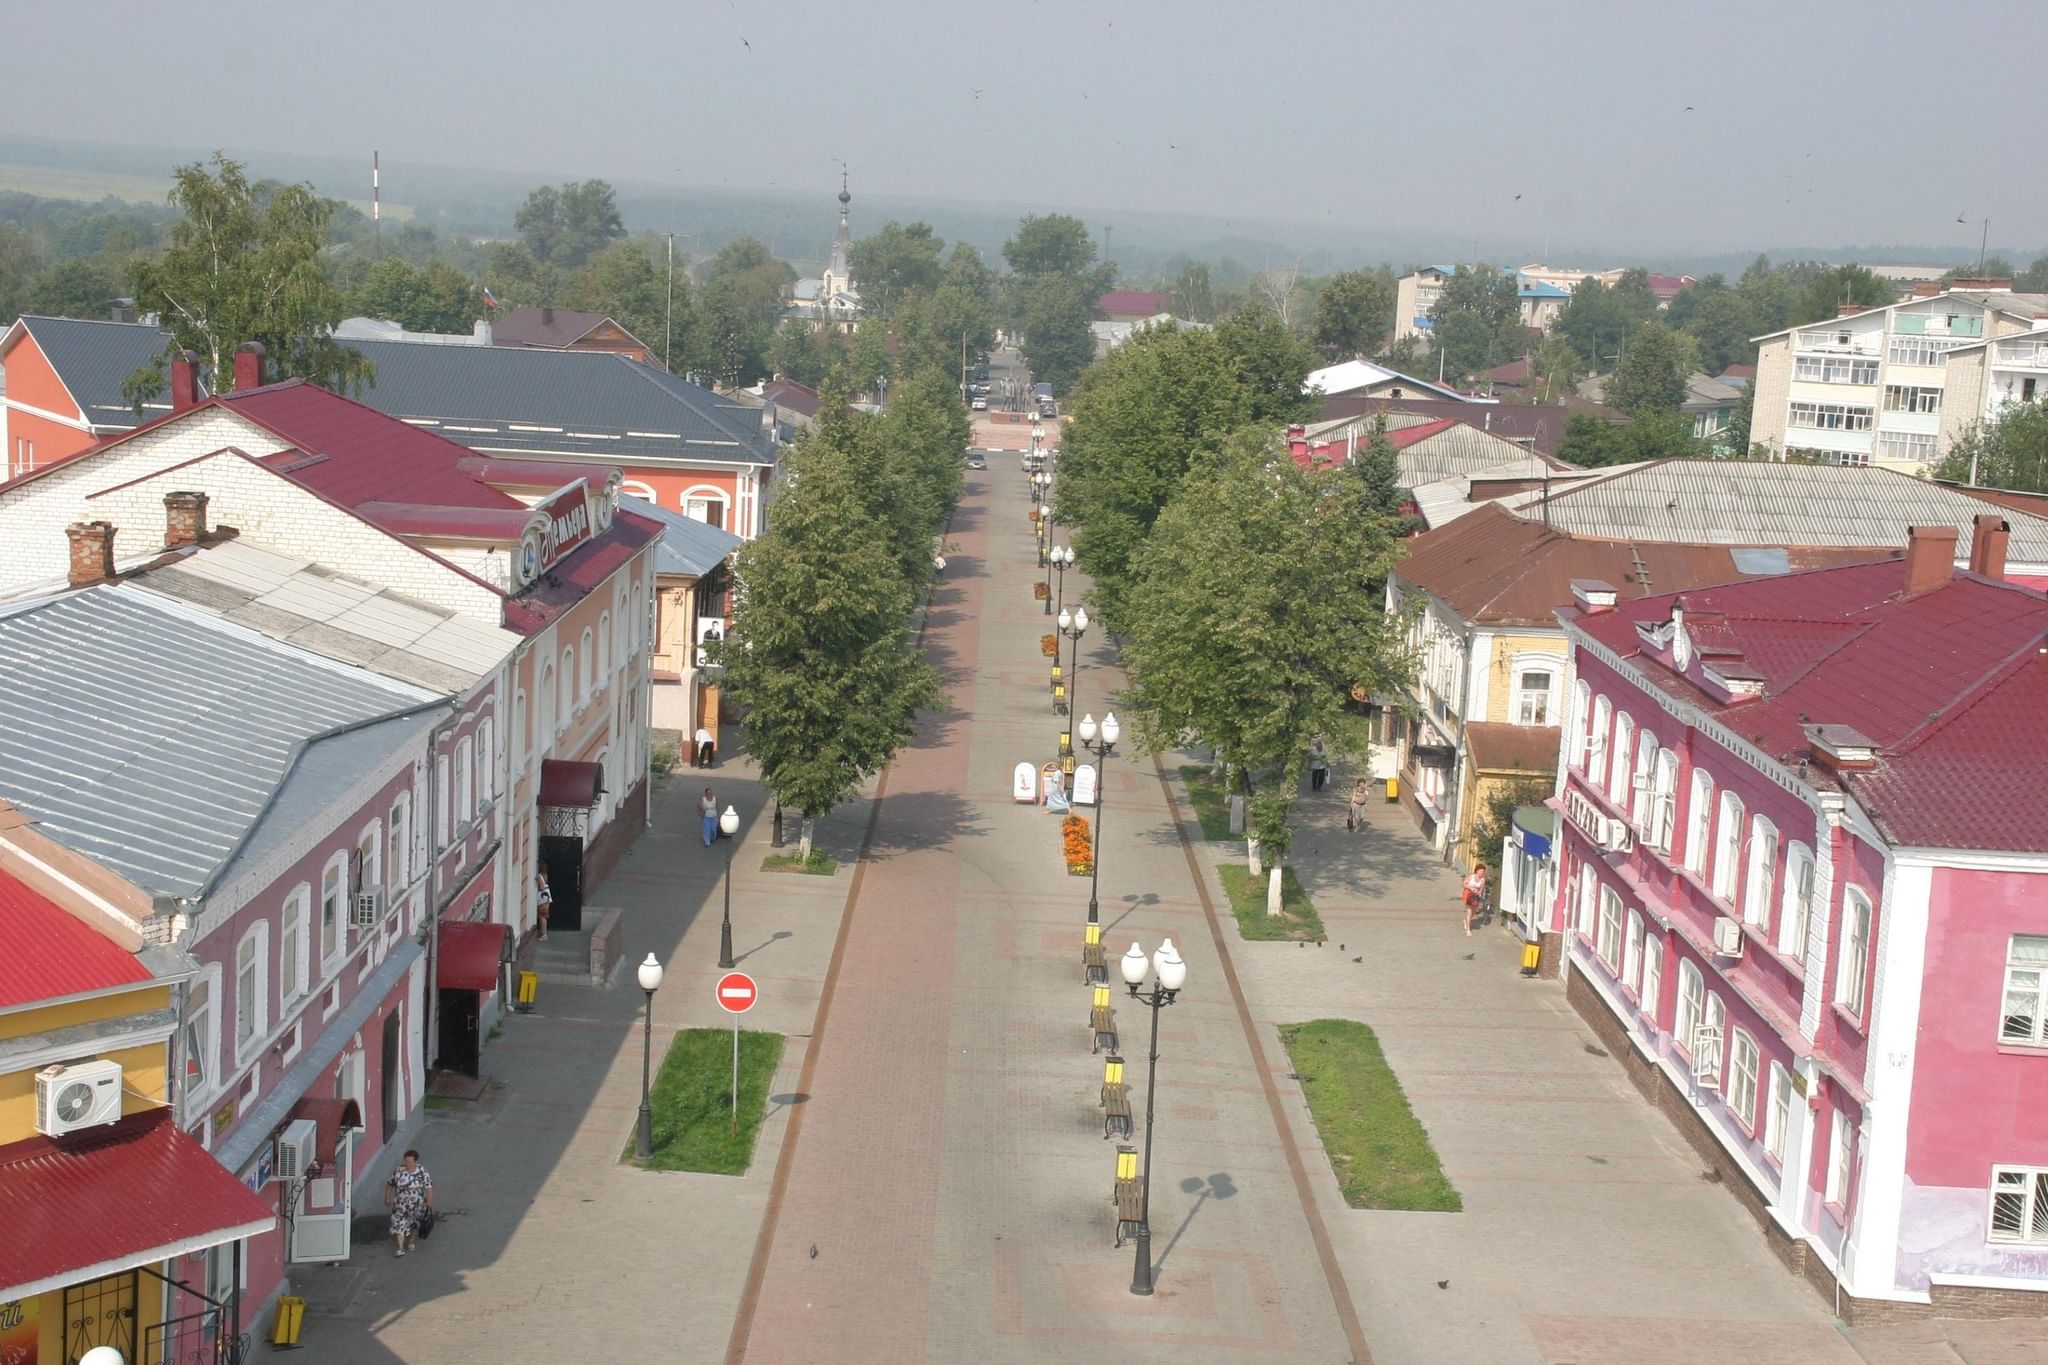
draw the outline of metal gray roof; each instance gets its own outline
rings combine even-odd
[[[1565,489],[1553,485],[1547,509],[1548,524],[1577,535],[1719,545],[1904,547],[1910,526],[1949,525],[1959,530],[1958,555],[1967,555],[1975,516],[1997,511],[2010,523],[2009,563],[2048,565],[2048,519],[1993,505],[1950,488],[1886,469],[1732,460],[1669,460],[1594,470]],[[1541,490],[1499,500],[1524,518],[1541,516]]]
[[[83,411],[87,421],[97,426],[127,430],[143,421],[121,397],[122,384],[141,368],[157,369],[170,336],[153,325],[24,315],[20,320]],[[168,400],[145,408],[145,417],[169,411]]]
[[[700,577],[714,569],[743,543],[741,538],[703,521],[628,495],[620,500],[622,508],[658,521],[664,528],[655,556],[656,572]]]
[[[763,414],[624,355],[607,352],[359,340],[347,343],[376,365],[376,380],[358,397],[372,408],[416,423],[474,449],[528,454],[585,455],[623,462],[668,459],[774,464],[778,449],[771,432],[763,430]]]
[[[430,694],[332,663],[131,587],[101,586],[24,605],[0,617],[0,795],[36,821],[39,831],[156,894],[199,896],[262,819],[309,742],[422,706]]]

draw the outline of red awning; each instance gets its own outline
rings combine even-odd
[[[292,1107],[288,1119],[313,1119],[317,1131],[315,1156],[326,1167],[331,1167],[335,1161],[340,1135],[343,1130],[361,1130],[364,1126],[359,1105],[354,1099],[326,1098],[308,1096],[301,1099]]]
[[[59,1140],[40,1136],[0,1147],[0,1291],[0,1299],[17,1299],[267,1232],[276,1227],[276,1209],[244,1186],[195,1140],[177,1128],[168,1109],[158,1107]]]
[[[603,766],[597,763],[556,760],[542,760],[538,802],[539,806],[588,807],[595,805],[603,789]]]
[[[509,925],[479,921],[443,921],[439,928],[439,957],[436,979],[439,988],[486,991],[496,990],[509,932]]]

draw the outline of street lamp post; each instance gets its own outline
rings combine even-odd
[[[721,950],[718,966],[728,970],[735,966],[732,944],[731,921],[731,880],[732,842],[727,843],[724,879],[724,907],[721,931]],[[737,834],[740,822],[734,807],[729,805],[719,817],[719,828],[729,841]]]
[[[1091,713],[1083,716],[1078,728],[1083,747],[1098,758],[1096,798],[1095,845],[1091,862],[1091,888],[1088,909],[1088,924],[1099,925],[1099,907],[1097,892],[1102,851],[1102,824],[1106,801],[1106,765],[1120,737],[1120,726],[1113,713],[1107,714],[1099,729]]]
[[[1056,620],[1059,632],[1073,642],[1067,674],[1067,692],[1068,714],[1072,710],[1077,690],[1078,652],[1079,642],[1088,627],[1089,617],[1083,605],[1070,612],[1062,608]]]
[[[1147,1082],[1145,1138],[1142,1178],[1140,1218],[1136,1234],[1136,1251],[1131,1293],[1148,1297],[1154,1290],[1149,1241],[1149,1189],[1152,1160],[1159,1010],[1173,1002],[1186,980],[1186,967],[1169,939],[1165,939],[1150,961],[1135,941],[1121,960],[1121,970],[1131,998],[1151,1009],[1151,1024]],[[1140,990],[1149,964],[1156,976],[1155,985],[1148,991]]]
[[[1047,576],[1046,614],[1053,614],[1055,610],[1063,610],[1064,573],[1074,560],[1074,552],[1071,547],[1053,547],[1049,553]],[[1055,572],[1059,574],[1059,601],[1056,609],[1054,599],[1052,579]]]
[[[637,980],[646,995],[646,1006],[643,1045],[643,1077],[642,1098],[638,1114],[637,1157],[643,1161],[651,1159],[651,1033],[653,998],[663,981],[664,969],[651,951],[637,970]]]

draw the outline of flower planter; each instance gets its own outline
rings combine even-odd
[[[1033,600],[1043,601],[1050,597],[1050,590],[1047,584],[1041,580],[1035,580],[1033,586]]]
[[[1070,814],[1061,822],[1063,854],[1069,875],[1082,876],[1091,875],[1093,868],[1091,833],[1088,822],[1083,818]]]
[[[1041,652],[1045,657],[1058,658],[1058,636],[1051,634],[1041,636]]]

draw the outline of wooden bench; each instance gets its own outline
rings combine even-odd
[[[1104,945],[1099,942],[1084,944],[1082,960],[1084,969],[1084,984],[1092,985],[1107,982],[1107,971]]]
[[[1103,1085],[1101,1103],[1104,1113],[1104,1139],[1114,1136],[1131,1137],[1133,1126],[1127,1086],[1120,1082]]]
[[[1118,1046],[1118,1038],[1113,1008],[1105,1005],[1091,1007],[1091,1029],[1093,1040],[1092,1052],[1098,1053],[1106,1049],[1114,1052]]]
[[[1144,1201],[1138,1177],[1135,1149],[1126,1145],[1118,1145],[1118,1175],[1113,1186],[1112,1201],[1115,1207],[1114,1246],[1121,1247],[1145,1221]]]

